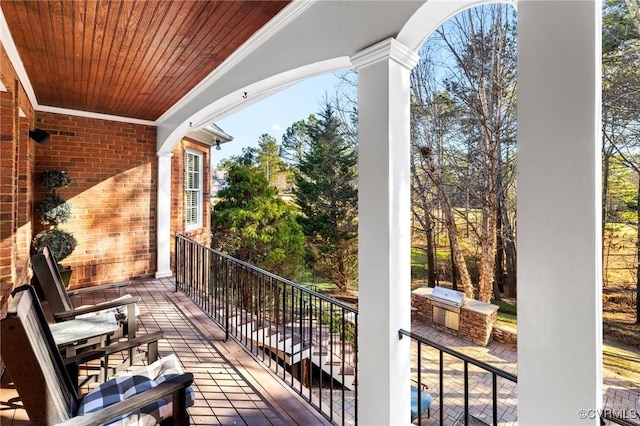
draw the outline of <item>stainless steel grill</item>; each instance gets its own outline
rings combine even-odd
[[[460,329],[459,328],[460,308],[464,305],[465,299],[465,294],[461,292],[449,289],[444,287],[436,286],[433,290],[430,296],[433,307],[433,319],[434,323],[456,330]]]

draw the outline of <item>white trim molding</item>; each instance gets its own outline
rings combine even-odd
[[[157,261],[156,278],[160,278],[172,276],[170,264],[171,226],[171,163],[172,153],[158,153],[157,184],[157,233],[156,237],[157,239]]]
[[[109,121],[112,121],[144,125],[156,127],[157,123],[154,121],[114,115],[78,110],[56,107],[40,105],[37,105],[33,107],[37,111],[54,113],[59,114],[63,114]]]
[[[419,55],[414,51],[400,42],[393,38],[389,38],[367,48],[351,57],[351,61],[354,66],[358,68],[362,68],[384,59],[389,58],[411,70],[419,60]]]
[[[1,7],[0,10],[0,42],[4,47],[8,57],[13,66],[20,81],[32,105],[37,105],[37,99],[34,91],[23,63],[18,52],[10,32]]]

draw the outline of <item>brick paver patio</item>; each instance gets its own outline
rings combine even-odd
[[[439,331],[431,327],[414,321],[412,325],[412,332],[476,359],[513,374],[517,375],[517,351],[515,346],[492,341],[485,347],[478,346],[466,340]],[[603,407],[617,413],[625,412],[629,415],[636,415],[636,410],[640,411],[640,382],[632,382],[615,369],[604,367]],[[458,391],[452,390],[454,386],[458,389],[463,389],[463,363],[445,356],[444,372],[445,412],[443,424],[452,425],[462,415],[463,397]],[[487,424],[492,424],[492,410],[490,400],[492,381],[489,374],[479,372],[470,367],[470,394],[469,413]],[[498,380],[498,401],[499,422],[502,425],[517,424],[517,387],[505,380]],[[437,372],[439,351],[423,348],[423,383],[427,384],[432,395],[437,395],[439,382]],[[429,425],[439,424],[439,402],[435,397],[431,411],[431,418],[422,417],[422,424]],[[635,361],[640,368],[640,354],[632,349],[621,348],[623,356]],[[640,416],[633,420],[640,426]],[[413,355],[413,365],[415,365],[415,349]],[[584,407],[590,409],[596,407]]]

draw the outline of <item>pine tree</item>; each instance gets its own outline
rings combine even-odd
[[[299,221],[307,238],[308,261],[312,269],[319,275],[332,281],[342,292],[346,292],[350,284],[357,279],[357,153],[344,137],[342,123],[336,116],[332,107],[327,103],[317,121],[308,127],[309,147],[302,157],[295,175],[294,195],[301,214]]]
[[[220,201],[216,204],[212,213],[212,247],[289,279],[296,279],[303,265],[304,255],[304,234],[296,219],[295,207],[278,198],[275,189],[270,187],[262,171],[251,163],[239,161],[231,164],[228,171],[228,187],[219,192]]]
[[[274,137],[266,133],[265,133],[260,136],[258,143],[259,147],[255,152],[255,157],[258,167],[262,170],[266,177],[270,187],[277,187],[278,175],[285,170],[285,165],[281,159],[279,153],[279,146]]]

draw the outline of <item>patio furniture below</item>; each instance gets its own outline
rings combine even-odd
[[[423,390],[419,391],[417,386],[411,385],[411,419],[414,420],[420,415],[427,411],[429,418],[430,416],[430,406],[432,402],[432,396],[427,392]],[[420,405],[419,407],[418,400],[418,395],[420,395]]]

